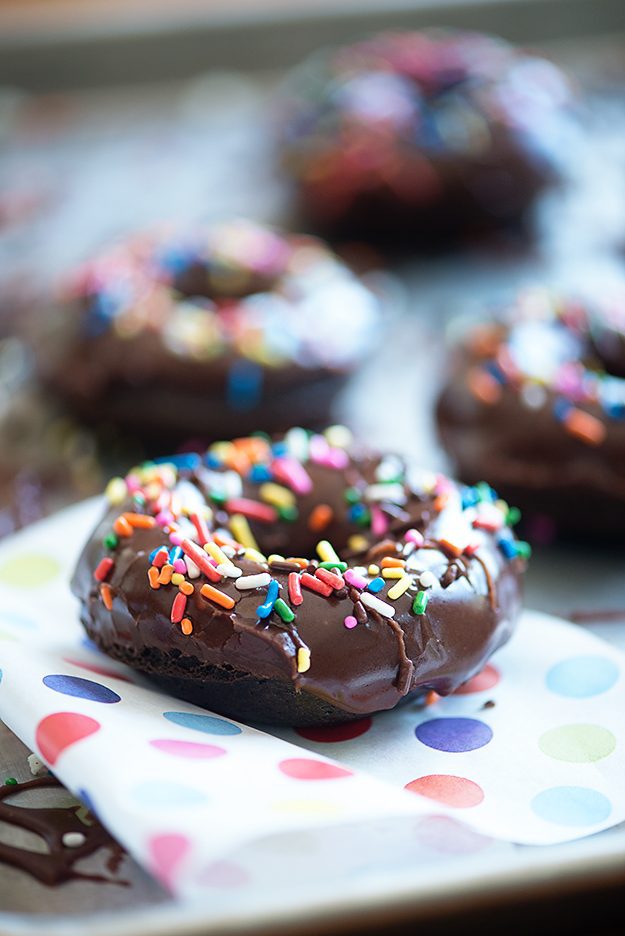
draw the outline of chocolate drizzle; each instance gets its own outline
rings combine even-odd
[[[80,861],[104,848],[109,852],[106,866],[111,875],[116,875],[125,851],[109,834],[99,821],[78,803],[68,807],[29,807],[6,802],[10,798],[34,789],[51,788],[64,789],[62,785],[52,774],[19,783],[0,786],[0,821],[14,827],[37,835],[46,844],[47,852],[32,851],[24,847],[0,842],[0,862],[20,869],[47,886],[53,886],[72,880],[82,880],[127,886],[128,882],[118,878],[80,871],[76,867]],[[80,835],[79,844],[73,846],[64,844],[64,837]]]

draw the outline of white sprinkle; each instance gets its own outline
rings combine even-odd
[[[547,398],[547,394],[545,390],[541,385],[534,383],[528,383],[522,388],[521,393],[523,401],[528,408],[536,410],[541,408],[545,405]]]
[[[403,475],[404,471],[404,466],[402,460],[395,456],[386,456],[380,463],[376,469],[375,474],[377,480],[381,482],[389,482],[394,480]]]
[[[245,590],[268,586],[270,583],[272,578],[269,573],[260,573],[255,575],[243,576],[237,579],[234,586],[239,590]]]
[[[72,848],[76,848],[85,844],[86,840],[86,836],[80,832],[67,832],[62,837],[62,842],[65,847]]]
[[[372,484],[368,486],[365,492],[365,498],[370,502],[379,502],[384,501],[399,505],[405,503],[406,499],[406,495],[404,487],[401,483],[390,483],[386,484]]]
[[[242,574],[242,570],[236,566],[232,564],[228,563],[229,564],[221,563],[216,568],[217,572],[226,577],[238,579]]]
[[[391,605],[378,598],[369,592],[362,592],[360,596],[360,601],[366,606],[376,611],[383,616],[390,618],[395,615],[395,608]]]
[[[221,549],[224,555],[231,559],[236,555],[236,549],[232,546],[226,545],[222,546]]]
[[[438,580],[434,574],[430,571],[426,570],[419,575],[419,581],[422,588],[426,589],[434,587],[438,582]]]
[[[47,769],[44,763],[33,753],[29,755],[27,759],[30,770],[33,776],[38,776],[42,774],[47,773]]]
[[[186,555],[184,559],[187,569],[187,573],[190,579],[197,579],[200,575],[200,570],[198,566]]]
[[[300,462],[304,463],[308,460],[309,450],[309,437],[307,432],[303,428],[296,427],[289,430],[284,437],[290,454]]]

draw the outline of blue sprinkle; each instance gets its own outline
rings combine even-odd
[[[367,589],[371,592],[375,594],[381,591],[385,584],[385,580],[381,577],[376,577],[368,584]]]
[[[512,559],[516,557],[517,553],[517,549],[513,540],[506,537],[502,537],[498,539],[498,546],[507,559]]]
[[[218,468],[222,467],[222,460],[218,456],[214,454],[209,452],[204,456],[204,460],[207,467],[212,468]]]
[[[278,596],[280,587],[278,582],[273,578],[268,587],[265,602],[257,608],[257,613],[260,618],[267,618],[271,613],[276,600]]]
[[[497,382],[503,385],[507,382],[506,376],[497,363],[493,361],[494,362],[488,362],[485,366],[485,368]]]
[[[275,457],[280,457],[287,456],[289,453],[287,444],[283,442],[278,442],[280,443],[275,443],[272,447],[272,452]]]
[[[252,409],[260,403],[262,395],[264,373],[261,366],[249,360],[241,359],[233,362],[228,373],[226,395],[228,404],[234,409],[242,411]]]
[[[462,499],[462,509],[465,510],[476,505],[479,501],[479,497],[478,493],[474,487],[463,486],[461,493]]]
[[[182,558],[183,554],[183,549],[179,546],[173,546],[169,552],[169,561],[171,565],[178,559]]]
[[[195,453],[182,453],[153,459],[154,464],[172,464],[180,470],[186,469],[191,470],[198,468],[201,464],[201,457]]]
[[[149,559],[150,563],[153,563],[155,558],[161,551],[165,550],[167,549],[163,546],[157,546],[149,555]]]
[[[367,512],[367,506],[361,503],[359,503],[352,506],[349,511],[348,514],[350,521],[354,522],[358,522]]]
[[[560,421],[564,421],[569,413],[573,408],[572,404],[563,398],[559,398],[554,402],[553,409],[554,416]]]
[[[625,403],[614,403],[610,404],[604,404],[604,409],[606,413],[610,418],[617,419],[625,419]]]
[[[255,484],[259,484],[271,481],[273,475],[267,466],[258,464],[253,466],[249,474],[249,480]]]

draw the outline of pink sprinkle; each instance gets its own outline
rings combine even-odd
[[[245,498],[228,499],[225,506],[227,511],[231,514],[235,513],[240,514],[248,518],[267,523],[273,523],[278,519],[278,514],[274,508],[260,502]]]
[[[414,544],[417,546],[421,546],[424,541],[424,537],[420,532],[415,529],[409,529],[405,535],[405,540]]]
[[[379,538],[385,536],[389,528],[389,520],[379,506],[375,505],[371,505],[371,512],[372,524],[371,528],[374,536]]]
[[[352,569],[347,569],[344,574],[344,578],[346,582],[356,588],[361,589],[365,589],[368,583],[365,579],[357,575]]]
[[[172,545],[181,546],[183,542],[183,536],[179,532],[175,530],[170,533],[169,539]]]
[[[336,448],[331,448],[323,437],[324,436],[316,435],[310,439],[309,448],[310,458],[312,462],[338,470],[343,469],[349,464],[349,458],[347,454],[344,450]]]
[[[183,575],[187,573],[187,567],[185,562],[181,558],[174,560],[174,571]]]
[[[353,615],[349,615],[344,618],[344,626],[348,629],[352,629],[357,626],[357,619]]]
[[[274,460],[271,465],[271,470],[275,478],[290,486],[293,491],[298,494],[303,495],[309,494],[313,488],[312,480],[300,462],[293,458],[285,457],[281,457]]]
[[[130,493],[135,493],[141,489],[141,481],[137,475],[128,475],[125,480],[127,488]]]
[[[159,526],[164,527],[170,525],[174,520],[173,514],[167,510],[163,510],[158,513],[155,518],[156,522]]]

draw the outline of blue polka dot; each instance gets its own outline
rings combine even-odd
[[[427,720],[418,725],[414,731],[419,741],[427,746],[437,750],[453,753],[461,753],[478,749],[489,743],[493,736],[492,729],[485,723],[476,719],[461,717],[447,717]]]
[[[598,791],[591,788],[575,786],[560,786],[546,789],[534,797],[531,804],[534,812],[541,818],[559,825],[570,826],[591,826],[604,822],[609,816],[612,810],[611,804],[607,797]]]
[[[80,677],[57,674],[45,676],[42,681],[48,688],[65,695],[102,703],[118,703],[122,698],[115,692],[102,684]]]
[[[87,636],[83,636],[81,640],[82,646],[94,653],[98,654],[100,656],[104,655],[98,646]]]
[[[564,660],[551,667],[546,676],[547,688],[556,694],[572,698],[587,698],[607,691],[615,684],[619,676],[619,669],[616,663],[608,658],[600,656],[579,656]]]
[[[0,619],[2,623],[23,628],[32,629],[38,626],[37,622],[33,618],[22,613],[23,612],[8,610],[3,610],[0,614]]]
[[[236,735],[241,733],[241,728],[225,720],[212,716],[192,713],[172,711],[168,711],[163,713],[164,718],[171,722],[180,726],[188,728],[208,734],[221,735]]]
[[[185,807],[198,805],[207,801],[206,795],[198,789],[174,782],[149,780],[135,786],[131,791],[132,798],[141,805],[149,808],[180,807]]]
[[[2,682],[3,676],[3,672],[0,668],[0,683]]]

